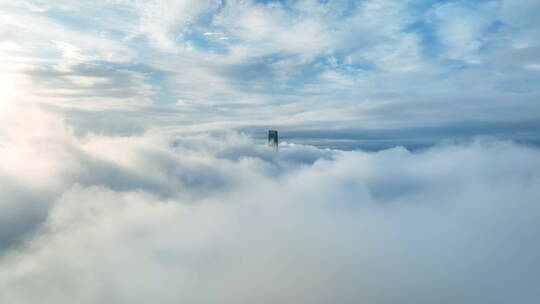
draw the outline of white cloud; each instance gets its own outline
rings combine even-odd
[[[80,48],[71,44],[60,41],[54,41],[55,45],[56,43],[56,48],[62,53],[62,57],[69,60],[73,60],[76,62],[83,62],[89,60],[93,58],[83,55]]]
[[[524,68],[531,70],[533,70],[540,71],[540,63],[529,63],[524,66]]]
[[[273,2],[266,5],[249,3],[245,1],[231,1],[224,10],[214,17],[214,24],[224,28],[235,38],[241,41],[231,46],[232,55],[239,58],[269,55],[279,53],[292,54],[302,57],[304,61],[312,60],[314,56],[329,50],[333,43],[333,39],[324,21],[312,16],[305,18],[300,18],[277,2]]]
[[[155,0],[153,1],[118,1],[129,7],[138,18],[138,29],[135,35],[141,34],[151,41],[155,47],[162,51],[172,52],[179,51],[183,41],[182,36],[186,31],[187,26],[196,22],[200,14],[208,13],[218,8],[220,2],[216,0],[208,1],[195,1],[191,0],[187,1]]]
[[[1,207],[1,226],[0,301],[8,303],[96,303],[179,303],[276,303],[383,302],[402,303],[531,302],[538,298],[538,245],[540,178],[540,150],[507,142],[480,140],[467,144],[448,144],[413,153],[399,147],[378,152],[321,150],[312,147],[284,143],[277,154],[241,134],[187,136],[155,130],[134,137],[73,136],[60,117],[29,109],[25,117],[3,114],[0,153]]]
[[[74,28],[65,25],[61,20],[57,20],[32,12],[11,9],[0,6],[0,9],[3,13],[3,17],[0,21],[0,27],[3,33],[2,40],[14,42],[23,46],[27,49],[28,57],[46,58],[50,60],[54,60],[46,51],[56,50],[60,41],[64,47],[70,45],[71,49],[75,48],[84,53],[97,59],[124,62],[133,59],[134,52],[128,47],[118,42],[112,37],[105,35],[93,30],[89,30],[81,32]]]
[[[461,60],[473,64],[479,64],[483,62],[482,55],[480,51],[481,47],[483,46],[488,27],[496,20],[494,12],[495,6],[493,2],[487,2],[486,4],[470,7],[466,5],[455,3],[442,4],[436,7],[434,14],[436,18],[440,23],[437,30],[440,39],[444,44],[447,49],[444,53],[447,58],[455,60]]]

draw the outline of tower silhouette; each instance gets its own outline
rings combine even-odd
[[[268,133],[268,145],[269,147],[273,147],[277,152],[278,149],[279,142],[278,139],[278,131],[276,130],[269,130]]]

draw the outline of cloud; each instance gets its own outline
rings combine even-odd
[[[131,108],[135,105],[149,104],[148,96],[154,93],[151,85],[145,82],[146,74],[142,72],[131,70],[129,68],[115,67],[105,62],[87,62],[74,64],[45,65],[29,69],[24,72],[31,82],[32,94],[43,99],[48,98],[54,103],[76,107],[95,109],[104,107],[111,109],[115,106],[122,108]]]
[[[366,128],[374,133],[390,127],[396,132],[404,128],[435,127],[483,122],[515,124],[537,119],[538,80],[538,23],[535,17],[538,6],[535,1],[477,1],[472,3],[431,1],[295,1],[135,1],[131,0],[83,2],[30,0],[1,4],[3,15],[0,24],[3,40],[0,46],[2,71],[19,89],[21,100],[37,100],[44,104],[64,107],[66,113],[87,109],[116,117],[118,109],[131,114],[130,123],[143,116],[134,129],[144,129],[149,120],[180,126],[192,124],[223,126],[257,126],[261,120],[271,125],[313,129],[330,125],[335,129]],[[88,66],[104,71],[99,78],[88,75]],[[37,77],[36,71],[46,71],[47,77]],[[398,115],[405,106],[408,115]],[[182,105],[174,105],[178,99],[185,101]],[[471,131],[470,136],[484,135]],[[95,123],[90,129],[101,128]]]
[[[180,51],[179,44],[183,42],[183,35],[190,24],[196,23],[201,15],[215,11],[220,5],[220,1],[215,0],[209,1],[180,1],[158,0],[156,1],[121,1],[128,5],[139,18],[137,34],[141,34],[150,40],[155,47],[163,51],[171,52]]]
[[[439,5],[434,11],[435,17],[440,24],[438,28],[438,32],[439,38],[446,47],[443,56],[455,60],[461,60],[468,63],[475,64],[481,63],[480,53],[480,49],[484,44],[484,40],[489,33],[488,30],[496,20],[492,11],[494,7],[493,2],[488,2],[473,8],[464,6],[463,4],[451,3]]]
[[[28,61],[36,60],[57,62],[55,52],[65,55],[67,49],[76,50],[80,53],[74,59],[92,58],[96,60],[106,60],[122,62],[133,60],[134,52],[127,46],[117,41],[117,37],[107,31],[100,32],[84,26],[84,21],[75,22],[67,16],[60,14],[49,14],[56,9],[60,12],[64,11],[84,11],[85,7],[70,7],[65,5],[59,8],[51,7],[47,2],[42,10],[33,10],[26,7],[18,7],[17,3],[13,3],[14,7],[7,3],[0,5],[0,10],[3,14],[0,24],[3,35],[2,41],[10,41],[23,47],[24,51],[17,54],[24,54]],[[87,20],[90,15],[84,18],[88,23],[99,25]],[[63,45],[63,50],[58,47]]]
[[[527,144],[539,143],[539,3],[533,0],[457,2],[425,1],[214,1],[124,0],[88,2],[31,0],[0,3],[0,303],[9,303],[337,303],[531,303],[539,299],[540,249],[539,245],[540,149]],[[265,131],[277,127],[283,140],[278,154],[264,146]]]
[[[212,1],[124,0],[87,2],[30,0],[0,3],[0,303],[8,303],[324,303],[531,303],[539,298],[539,245],[540,149],[528,144],[539,143],[539,38],[538,0],[461,2],[421,1]],[[283,141],[278,154],[263,146],[267,129],[278,128]]]
[[[284,142],[278,154],[243,134],[225,132],[195,135],[153,129],[136,136],[74,135],[62,117],[26,107],[24,118],[3,113],[0,140],[0,232],[0,301],[7,303],[145,303],[149,302],[172,303],[330,303],[403,303],[532,302],[538,298],[539,242],[540,151],[533,147],[486,139],[460,144],[444,144],[415,152],[398,147],[377,152],[330,150]]]

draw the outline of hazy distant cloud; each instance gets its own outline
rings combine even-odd
[[[146,82],[147,74],[119,67],[115,67],[105,62],[86,62],[75,64],[61,64],[52,66],[46,65],[38,67],[25,71],[32,83],[33,94],[43,98],[49,98],[62,104],[90,108],[102,108],[127,107],[139,104],[148,103],[148,97],[154,93],[151,85]]]

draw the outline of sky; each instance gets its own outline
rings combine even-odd
[[[540,298],[540,102],[540,2],[536,0],[482,0],[460,1],[410,0],[301,0],[297,1],[215,0],[96,0],[90,1],[0,0],[0,303],[99,303],[302,304],[537,303]],[[279,152],[265,146],[267,129],[279,130]]]
[[[2,1],[0,8],[2,94],[27,102],[35,102],[51,111],[65,113],[79,133],[93,132],[129,135],[157,126],[189,128],[194,132],[234,129],[254,136],[271,127],[287,130],[290,137],[332,147],[340,143],[354,142],[341,148],[388,148],[395,144],[432,144],[442,140],[463,139],[483,135],[534,143],[539,143],[540,52],[538,38],[540,34],[540,4],[537,0],[453,1],[413,0],[401,1],[374,1],[330,0],[280,1],[154,0],[68,1]]]

